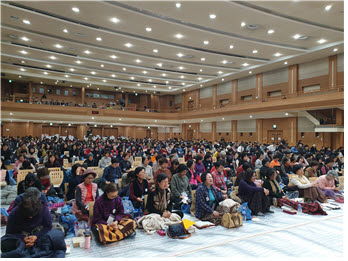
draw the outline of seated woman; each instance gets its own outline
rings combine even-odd
[[[45,163],[45,167],[48,168],[54,168],[61,167],[60,162],[58,160],[57,161],[55,155],[53,153],[48,157],[48,161]]]
[[[329,170],[327,174],[325,175],[320,176],[315,182],[315,183],[319,189],[323,192],[326,197],[329,197],[334,198],[336,193],[341,194],[341,193],[338,188],[335,184],[335,178],[338,178],[338,174],[337,171],[333,170]]]
[[[282,189],[276,179],[277,173],[275,169],[274,168],[270,168],[267,173],[266,175],[266,179],[265,179],[263,184],[262,185],[265,189],[269,190],[269,194],[268,196],[270,200],[271,203],[275,206],[277,206],[277,199],[280,198],[286,198],[286,197]]]
[[[253,215],[257,215],[262,216],[267,212],[274,213],[270,208],[270,204],[268,196],[270,191],[261,187],[257,187],[255,183],[256,175],[255,171],[248,169],[244,175],[244,179],[240,182],[238,190],[239,196],[244,202],[248,202],[248,206],[251,211]]]
[[[16,178],[19,168],[21,167],[23,162],[25,161],[25,157],[24,154],[20,154],[18,158],[15,162],[14,167],[14,177]]]
[[[83,182],[76,187],[76,191],[75,200],[73,203],[71,211],[78,219],[80,219],[88,221],[89,213],[89,202],[93,202],[99,196],[98,187],[96,183],[93,183],[93,181],[96,177],[97,176],[93,169],[88,169],[84,172],[83,177]]]
[[[222,161],[219,161],[215,164],[215,168],[217,168],[211,173],[213,177],[214,181],[214,185],[216,189],[224,195],[227,195],[227,188],[225,180],[225,176],[223,171],[224,169],[224,165]]]
[[[89,167],[96,167],[98,165],[95,160],[94,157],[95,156],[91,153],[90,152],[87,156],[86,161],[85,159],[84,164],[88,165],[86,166]]]
[[[220,213],[215,210],[219,203],[228,197],[226,195],[222,196],[222,194],[217,191],[213,185],[214,181],[212,175],[209,173],[203,173],[201,176],[202,183],[198,185],[196,192],[195,211],[195,216],[199,219],[205,221],[209,221],[217,225],[221,224],[222,214],[224,213]]]
[[[177,159],[174,159],[171,163],[170,171],[171,171],[172,176],[177,173],[177,169],[180,163],[179,162]]]
[[[27,160],[26,159],[23,163],[18,166],[19,170],[33,170],[32,174],[33,173],[36,173],[36,169],[34,165]]]
[[[143,202],[144,204],[144,198],[145,194],[148,194],[149,190],[148,182],[145,178],[145,171],[144,167],[137,167],[134,172],[136,178],[131,184],[130,182],[129,193],[129,199],[132,201],[134,208],[140,208],[144,209]]]
[[[168,176],[164,173],[160,173],[156,178],[156,184],[157,184],[155,188],[151,189],[148,195],[145,214],[146,213],[147,214],[156,213],[160,215],[165,218],[170,218],[171,214],[173,213],[178,214],[182,219],[183,215],[184,214],[180,211],[172,211],[172,201],[170,200],[171,196],[171,193],[169,187],[169,180]]]
[[[307,178],[312,177],[318,177],[320,176],[319,163],[319,162],[315,160],[310,163],[310,166],[305,169],[305,175]]]
[[[93,212],[92,225],[92,231],[96,232],[96,227],[99,224],[108,225],[115,230],[118,230],[117,233],[119,237],[117,241],[121,240],[133,233],[136,227],[136,223],[129,214],[124,214],[124,209],[121,198],[118,195],[118,191],[116,183],[109,183],[103,187],[104,193],[96,199],[94,206]]]
[[[171,200],[172,200],[174,204],[173,207],[175,209],[180,209],[182,203],[182,199],[184,199],[183,193],[186,193],[189,205],[192,201],[192,193],[191,195],[192,190],[190,185],[189,182],[190,182],[186,175],[186,174],[188,170],[187,166],[181,163],[177,169],[177,172],[172,178],[170,186],[172,192],[171,196]]]
[[[200,174],[199,176],[196,172],[195,166],[195,162],[192,160],[188,160],[186,164],[189,169],[186,174],[186,175],[190,181],[190,185],[192,189],[192,190],[196,190],[199,183],[201,183],[201,181]]]
[[[48,209],[46,205],[40,201],[41,192],[35,187],[32,187],[27,189],[23,195],[23,199],[19,205],[12,210],[8,218],[8,221],[6,229],[6,234],[1,240],[1,252],[9,252],[15,250],[18,246],[17,244],[13,244],[13,237],[24,241],[26,248],[30,248],[42,237],[52,229],[52,218]],[[61,239],[64,241],[64,234]]]
[[[109,151],[107,150],[105,150],[103,158],[100,159],[98,165],[99,168],[103,168],[103,169],[107,167],[110,163],[111,165],[111,160]]]
[[[195,165],[194,169],[195,167],[195,173],[196,171],[197,175],[201,176],[202,173],[206,172],[205,167],[203,163],[203,156],[201,155],[197,155],[195,158],[195,164],[193,165]]]
[[[291,183],[299,189],[299,193],[300,197],[304,197],[307,199],[305,200],[313,201],[317,200],[322,203],[325,202],[326,204],[327,200],[326,197],[323,193],[318,187],[319,186],[315,183],[311,184],[309,180],[304,176],[303,166],[299,164],[295,164],[293,168],[293,170],[296,175],[294,175],[291,179]]]
[[[71,200],[75,198],[75,194],[76,186],[80,184],[82,182],[83,174],[85,170],[85,168],[81,167],[83,166],[79,164],[75,164],[72,166],[71,173],[71,177],[69,181],[67,196],[67,201]]]
[[[64,198],[64,194],[62,190],[58,187],[54,187],[51,181],[49,174],[48,168],[45,167],[43,168],[38,169],[37,174],[37,176],[41,182],[42,188],[42,192],[47,196],[55,197]]]

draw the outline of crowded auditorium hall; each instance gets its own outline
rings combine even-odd
[[[1,258],[146,258],[234,258],[327,259],[344,260],[344,0],[226,1],[147,0],[103,1],[20,1],[8,0],[0,3],[1,15]]]

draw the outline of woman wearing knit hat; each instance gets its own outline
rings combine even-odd
[[[305,197],[308,201],[313,201],[317,200],[322,203],[325,202],[326,204],[327,200],[326,197],[323,193],[317,186],[318,186],[316,183],[312,184],[310,182],[306,177],[304,174],[303,166],[299,164],[295,164],[293,168],[293,172],[297,175],[294,175],[291,179],[291,183],[295,185],[299,189],[299,193],[301,197]]]
[[[328,197],[335,197],[335,195],[336,193],[341,194],[341,193],[338,188],[338,187],[335,186],[335,178],[338,178],[338,174],[337,171],[333,170],[329,170],[327,174],[325,175],[320,176],[316,181],[315,184],[317,184],[318,188]]]

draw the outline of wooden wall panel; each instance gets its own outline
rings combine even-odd
[[[329,88],[329,75],[322,75],[324,76],[320,76],[307,79],[299,80],[298,89],[299,93],[303,91],[303,87],[315,85],[319,84],[320,86],[320,90],[323,91],[328,90]]]
[[[60,135],[62,136],[66,136],[71,135],[75,137],[77,137],[77,126],[62,126],[61,129],[61,131]]]
[[[105,129],[104,127],[104,135],[107,136],[115,136],[113,137],[117,138],[119,134],[118,133],[118,128],[112,127],[114,128],[110,128],[106,127]]]

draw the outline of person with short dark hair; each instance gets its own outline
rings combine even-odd
[[[192,201],[192,194],[191,196],[192,191],[191,187],[189,183],[190,182],[186,175],[186,174],[188,170],[187,166],[183,164],[179,164],[179,167],[177,168],[177,172],[172,178],[172,180],[170,186],[172,192],[171,197],[172,202],[173,200],[174,206],[172,206],[176,209],[180,209],[180,207],[182,203],[182,199],[184,198],[183,193],[186,193],[190,204]]]
[[[195,168],[195,162],[192,160],[188,160],[186,164],[189,170],[187,172],[187,176],[190,181],[190,183],[192,190],[196,190],[197,187],[200,182],[201,184],[201,180],[200,175],[197,174]]]
[[[129,190],[129,199],[132,201],[134,208],[140,208],[144,209],[144,198],[147,193],[148,195],[149,189],[148,183],[145,177],[145,171],[144,167],[137,167],[134,172],[134,173],[136,177],[134,181],[130,183]]]
[[[224,195],[228,194],[227,193],[227,188],[225,180],[225,176],[223,171],[224,169],[224,165],[222,161],[218,161],[215,165],[215,170],[211,173],[213,177],[214,181],[214,185],[217,191],[222,193]]]
[[[277,173],[275,169],[274,168],[270,168],[267,172],[266,177],[262,185],[264,189],[265,188],[269,191],[269,195],[268,196],[271,203],[272,204],[275,206],[277,206],[277,199],[284,198],[286,198],[285,194],[279,184],[276,179]]]
[[[238,175],[236,179],[234,184],[233,185],[234,187],[238,187],[239,185],[240,181],[244,179],[245,172],[249,169],[252,169],[252,165],[250,163],[246,162],[244,162],[242,166],[243,171]]]
[[[174,159],[172,162],[171,166],[170,171],[172,175],[172,176],[177,173],[176,171],[180,163],[179,162],[177,159]]]
[[[97,164],[95,158],[94,160],[94,156],[93,153],[89,153],[87,156],[86,161],[85,159],[84,164],[88,165],[86,166],[89,167],[95,167],[99,164]]]
[[[312,177],[317,177],[321,176],[320,174],[320,170],[318,169],[319,167],[319,162],[315,160],[310,163],[310,166],[305,169],[305,175],[307,178]]]
[[[112,158],[111,161],[111,165],[107,166],[104,170],[102,178],[103,183],[108,184],[112,182],[118,184],[118,179],[122,178],[122,172],[120,167],[119,166],[119,160],[116,158]]]
[[[98,164],[99,169],[100,168],[104,168],[103,169],[107,167],[110,163],[111,165],[111,161],[110,154],[109,150],[104,150],[106,151],[102,154],[104,155],[103,158],[101,158]]]
[[[205,166],[204,165],[202,161],[203,161],[203,156],[199,154],[195,158],[195,171],[199,177],[202,173],[206,172]]]
[[[256,153],[255,169],[261,169],[262,165],[262,161],[264,156],[262,153]]]
[[[68,201],[69,201],[75,198],[75,194],[76,186],[80,184],[82,182],[83,174],[85,170],[85,169],[82,165],[78,164],[74,164],[71,169],[71,177],[69,181],[67,196],[66,196]]]
[[[270,162],[268,159],[263,159],[262,161],[262,165],[263,165],[260,169],[260,177],[263,181],[265,178],[269,168]]]
[[[332,158],[328,158],[325,160],[325,164],[322,166],[321,171],[321,175],[325,175],[327,174],[330,169],[331,171],[334,162]]]
[[[163,158],[160,158],[158,162],[159,166],[159,168],[154,174],[154,180],[156,180],[157,175],[161,173],[165,173],[168,177],[169,184],[170,184],[172,176],[172,175],[169,169],[168,168],[168,161],[165,157],[161,157]]]
[[[204,156],[204,160],[202,161],[204,165],[206,172],[210,172],[213,166],[212,161],[212,157],[210,152],[206,152],[208,153]]]
[[[149,183],[150,185],[154,184],[154,177],[152,168],[149,164],[151,161],[151,156],[143,156],[142,159],[142,165],[140,166],[144,167],[145,171],[145,177]]]
[[[122,171],[122,173],[128,173],[130,170],[132,165],[130,161],[129,160],[129,159],[131,155],[129,152],[125,152],[123,156],[123,160],[121,161],[120,162],[120,167]]]

